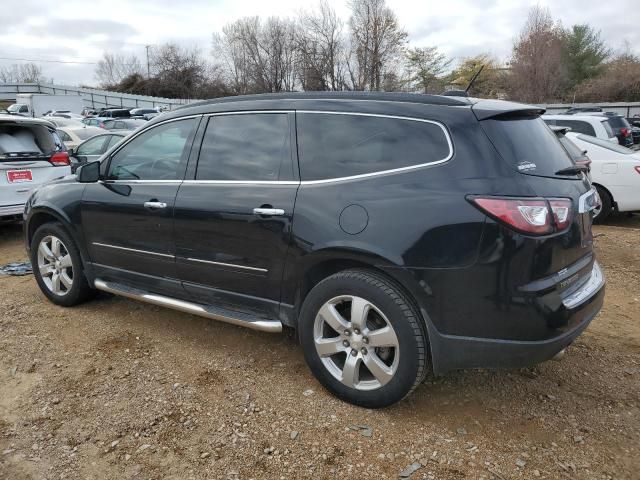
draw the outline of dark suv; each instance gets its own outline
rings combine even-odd
[[[25,234],[38,284],[47,297],[59,305],[74,306],[100,290],[267,332],[280,332],[283,326],[296,328],[307,362],[319,381],[340,398],[369,408],[390,405],[408,395],[432,369],[436,374],[467,367],[522,367],[548,359],[565,349],[587,326],[603,305],[604,279],[593,253],[591,221],[598,197],[579,166],[574,165],[550,129],[540,120],[541,108],[506,102],[430,95],[334,93],[264,95],[229,98],[190,105],[153,120],[105,154],[102,159],[79,168],[78,175],[40,188],[29,200],[25,216]]]

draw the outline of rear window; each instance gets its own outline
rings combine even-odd
[[[585,142],[593,144],[612,151],[626,155],[636,153],[630,149],[615,143],[598,138],[584,135],[578,135],[578,139],[579,139]]]
[[[571,167],[573,163],[567,152],[562,146],[556,136],[540,117],[505,116],[481,121],[482,127],[502,157],[521,173],[525,174],[543,176],[554,176],[556,172],[564,168]]]
[[[19,157],[32,156],[49,155],[55,151],[63,149],[62,145],[58,137],[53,135],[51,131],[46,127],[42,125],[32,125],[27,127],[20,125],[4,124],[0,124],[0,161],[9,161],[19,159]]]
[[[418,120],[350,114],[297,113],[297,121],[301,176],[302,180],[309,181],[348,177],[438,162],[449,158],[452,152],[445,130],[438,124]]]
[[[591,124],[585,121],[574,120],[560,119],[557,119],[548,121],[549,124],[565,127],[571,128],[571,131],[577,133],[583,133],[581,134],[596,136],[595,130]]]
[[[609,124],[613,128],[617,129],[624,128],[630,128],[630,125],[624,117],[618,116],[612,116],[607,119]]]

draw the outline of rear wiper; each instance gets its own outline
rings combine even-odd
[[[574,166],[564,168],[555,172],[555,175],[575,175],[581,172],[587,172],[589,171],[589,167],[582,165],[572,165]]]

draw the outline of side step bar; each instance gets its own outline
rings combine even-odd
[[[206,306],[160,295],[146,292],[123,285],[96,279],[94,283],[95,288],[99,290],[160,306],[169,308],[184,312],[256,330],[273,333],[278,333],[282,331],[282,323],[278,320],[265,320],[241,314],[237,314],[211,306]]]

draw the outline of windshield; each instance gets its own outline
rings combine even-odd
[[[618,144],[595,137],[579,134],[577,137],[579,140],[599,146],[615,152],[627,155],[635,153],[630,149],[622,146]]]
[[[7,109],[8,112],[19,112],[20,108],[24,105],[22,104],[11,104]]]
[[[555,172],[574,165],[567,152],[563,147],[557,137],[540,117],[522,116],[514,115],[510,116],[503,116],[482,121],[481,124],[486,133],[502,157],[521,173],[540,176],[555,176]]]

